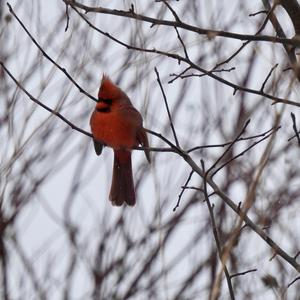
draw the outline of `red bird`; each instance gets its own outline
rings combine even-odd
[[[103,75],[98,95],[98,101],[90,119],[90,124],[93,137],[96,154],[100,156],[104,144],[114,149],[114,158],[112,182],[109,198],[113,205],[120,206],[125,202],[131,206],[135,206],[136,200],[132,171],[131,153],[131,149],[139,145],[147,148],[149,145],[146,133],[143,127],[143,120],[141,115],[133,106],[128,96],[105,75]],[[149,150],[145,150],[145,155],[150,163],[150,154]]]

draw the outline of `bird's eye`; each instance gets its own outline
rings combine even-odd
[[[106,104],[111,105],[112,103],[112,99],[106,98],[99,98],[99,102],[104,102]]]

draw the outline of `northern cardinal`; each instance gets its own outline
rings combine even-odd
[[[110,194],[109,198],[113,205],[120,206],[125,202],[130,206],[134,206],[136,202],[132,170],[131,153],[131,149],[139,145],[145,147],[149,147],[147,136],[143,124],[143,120],[141,115],[133,106],[128,96],[105,75],[103,75],[98,95],[98,101],[90,119],[90,124],[94,142],[94,147],[97,155],[101,155],[103,144],[113,148],[114,152],[114,156],[113,173]],[[150,163],[150,154],[149,150],[145,150],[145,155]]]

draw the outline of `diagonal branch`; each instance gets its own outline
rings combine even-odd
[[[185,190],[186,190],[189,183],[191,179],[194,172],[193,170],[192,170],[189,175],[184,185],[183,187],[182,185],[182,189],[178,197],[178,199],[176,205],[173,209],[174,213],[178,207],[179,207],[181,199],[183,195]]]
[[[50,108],[41,102],[37,99],[22,86],[19,82],[6,67],[3,63],[4,62],[0,61],[0,64],[5,71],[18,87],[19,88],[34,102],[39,105],[46,110],[59,118],[67,124],[73,129],[78,131],[86,135],[87,136],[92,137],[92,134],[76,126],[67,119],[62,115],[58,112]]]
[[[245,149],[236,155],[231,158],[227,161],[226,161],[212,173],[212,177],[216,174],[227,165],[231,163],[233,161],[242,156],[247,152],[257,145],[258,144],[262,142],[270,137],[278,131],[281,127],[282,126],[277,126],[279,127],[276,127],[269,133],[268,134],[257,141],[254,142]]]
[[[157,76],[157,80],[161,90],[163,97],[167,112],[170,123],[170,124],[173,134],[175,141],[177,147],[179,147],[179,144],[175,129],[172,119],[172,118],[169,107],[165,93],[163,88],[162,85],[160,78],[159,73],[156,67],[155,68],[155,72]]]
[[[207,171],[207,173],[210,173],[218,164],[226,155],[234,145],[239,138],[243,135],[246,129],[250,122],[250,118],[249,121],[248,119],[240,132],[228,147],[223,153],[215,162]]]
[[[77,87],[79,91],[94,101],[97,102],[98,100],[83,89],[73,78],[67,71],[66,69],[62,67],[57,63],[56,63],[54,59],[51,58],[39,44],[36,40],[31,34],[22,21],[17,16],[9,3],[7,3],[8,9],[9,7],[9,12],[11,13],[21,26],[24,30],[31,40],[41,52],[46,59],[47,59],[53,64],[66,75],[67,78]]]
[[[203,160],[201,160],[201,162],[202,170],[205,175],[203,178],[203,187],[205,200],[208,208],[212,225],[213,234],[214,236],[220,261],[221,261],[222,268],[225,275],[229,291],[230,297],[233,300],[235,299],[230,275],[226,265],[226,261],[223,260],[223,253],[222,255],[223,250],[222,249],[218,231],[214,216],[213,207],[210,202],[208,195],[207,188],[207,181],[206,181],[208,173],[205,170],[205,165]],[[211,299],[213,300],[218,298],[221,282],[220,276],[215,279],[216,285],[214,286]]]
[[[274,70],[278,67],[278,63],[274,65],[270,70],[263,83],[260,90],[262,92],[264,92],[264,89],[266,84]]]
[[[293,124],[293,129],[295,133],[295,137],[296,135],[298,142],[299,147],[300,145],[300,137],[299,133],[297,129],[296,120],[295,114],[292,112],[291,111],[291,116]]]

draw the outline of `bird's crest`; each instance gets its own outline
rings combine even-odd
[[[99,91],[98,96],[100,98],[109,99],[113,99],[118,98],[120,94],[120,90],[110,79],[108,75],[104,74],[103,75]]]

